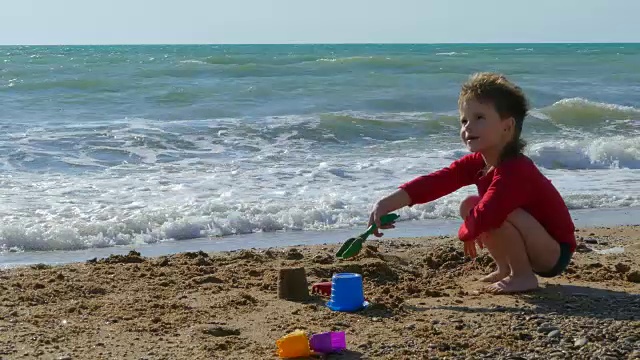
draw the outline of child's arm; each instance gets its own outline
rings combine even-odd
[[[377,227],[380,227],[380,217],[384,215],[409,205],[411,204],[411,199],[409,195],[404,189],[399,189],[391,194],[379,200],[375,205],[371,215],[372,217],[370,220],[370,225],[375,223]]]
[[[441,169],[430,174],[418,177],[400,186],[400,189],[378,201],[371,212],[369,225],[375,224],[380,229],[380,217],[388,213],[399,209],[403,207],[432,201],[448,194],[464,186],[472,184],[475,178],[474,177],[484,166],[484,160],[480,154],[469,154],[460,159],[455,161],[448,167]],[[383,235],[376,230],[373,235],[379,236]]]
[[[448,167],[443,168],[427,175],[420,176],[400,186],[400,188],[407,192],[411,200],[409,206],[430,202],[447,195],[463,187],[475,183],[476,175],[484,168],[485,164],[483,157],[478,153],[474,153],[465,156],[455,161]]]
[[[477,205],[469,212],[459,230],[458,237],[465,242],[475,240],[482,234],[488,231],[499,228],[507,218],[511,212],[523,206],[531,196],[535,196],[530,189],[530,183],[528,180],[530,173],[526,167],[520,166],[506,166],[502,168],[496,168],[493,180],[487,191]]]

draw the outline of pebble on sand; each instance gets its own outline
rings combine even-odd
[[[575,341],[574,346],[579,347],[581,347],[587,344],[588,343],[588,339],[585,337],[581,337]]]
[[[553,330],[558,330],[558,327],[549,323],[543,323],[538,327],[537,331],[540,333],[549,334],[549,333],[555,331]]]

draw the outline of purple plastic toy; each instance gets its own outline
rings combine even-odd
[[[345,332],[326,332],[328,333],[323,333],[312,335],[309,341],[310,347],[314,352],[323,353],[332,353],[339,352],[346,349],[346,339]]]

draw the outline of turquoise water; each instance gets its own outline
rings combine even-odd
[[[0,246],[5,250],[73,250],[284,230],[320,231],[363,226],[372,202],[404,181],[444,166],[465,153],[457,134],[456,102],[460,85],[473,71],[502,71],[526,90],[534,109],[525,123],[525,137],[529,142],[528,154],[557,185],[571,209],[622,208],[640,206],[640,44],[462,44],[458,45],[348,45],[118,46],[0,47],[0,196]],[[474,190],[469,188],[433,203],[401,211],[402,219],[454,219],[459,199]]]

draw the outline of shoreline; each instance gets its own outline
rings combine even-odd
[[[172,240],[151,244],[135,244],[77,250],[33,251],[0,254],[0,269],[24,266],[40,263],[58,265],[85,261],[92,258],[106,257],[113,254],[122,256],[132,250],[138,251],[144,256],[154,257],[193,251],[215,252],[248,249],[261,249],[299,245],[337,244],[362,232],[365,226],[357,228],[328,230],[324,231],[286,231],[226,236],[218,238],[201,238],[186,240]],[[640,225],[640,207],[631,207],[627,208],[608,208],[572,210],[571,213],[577,228],[588,227]],[[440,236],[452,236],[458,232],[459,220],[422,220],[402,221],[398,223],[398,228],[387,231],[381,241],[391,241],[404,238]]]
[[[192,252],[149,258],[134,253],[123,256],[116,255],[94,261],[55,266],[37,265],[0,271],[0,330],[0,355],[11,358],[102,359],[116,358],[131,359],[277,359],[275,340],[298,328],[307,332],[346,331],[348,351],[341,355],[331,355],[327,359],[441,359],[512,358],[589,359],[593,358],[640,359],[640,313],[640,226],[579,228],[576,233],[581,245],[566,273],[554,279],[541,279],[541,288],[535,292],[517,295],[490,295],[483,292],[476,278],[492,270],[491,260],[484,251],[474,263],[463,257],[460,242],[448,236],[407,238],[390,241],[367,241],[362,253],[353,260],[336,260],[334,254],[339,245],[314,245],[218,253]],[[315,295],[305,302],[284,301],[277,298],[277,276],[279,267],[304,266],[309,284],[328,280],[336,272],[357,272],[363,275],[366,296],[373,305],[358,313],[334,313],[325,306],[327,299]],[[600,250],[624,245],[624,253],[600,254]]]

